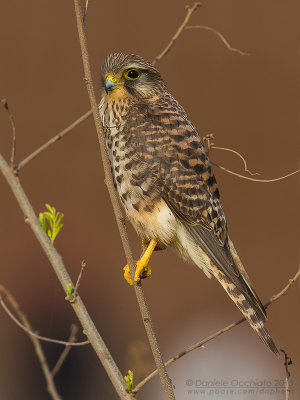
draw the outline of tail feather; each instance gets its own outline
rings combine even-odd
[[[264,311],[261,307],[261,303],[256,304],[257,301],[254,295],[252,301],[249,301],[233,282],[229,280],[227,276],[217,268],[215,267],[210,269],[212,273],[215,277],[221,284],[227,293],[242,313],[250,325],[256,332],[260,338],[269,348],[274,354],[278,355],[279,353],[277,348],[268,331],[265,326],[264,322],[266,321],[266,315]]]
[[[194,244],[187,247],[189,256],[208,276],[211,274],[219,281],[235,304],[240,310],[250,325],[257,333],[260,338],[269,348],[273,353],[278,354],[277,348],[264,324],[266,320],[266,312],[259,298],[252,287],[250,280],[229,237],[228,236],[223,246],[220,243],[213,232],[206,229],[199,225],[195,226],[184,224],[188,234],[183,242]]]

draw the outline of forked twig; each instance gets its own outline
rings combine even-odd
[[[154,65],[166,55],[170,50],[180,35],[187,24],[190,18],[194,11],[196,11],[202,4],[199,2],[195,2],[192,6],[187,8],[188,10],[185,18],[183,22],[178,29],[174,35],[171,40],[164,49],[158,56],[156,56],[152,63]]]
[[[91,343],[89,341],[77,342],[64,341],[56,339],[45,337],[38,334],[34,332],[25,325],[27,324],[22,324],[13,314],[6,305],[3,299],[0,294],[0,303],[2,307],[7,314],[14,322],[17,325],[24,331],[29,335],[39,340],[52,343],[68,346],[83,346]]]
[[[79,329],[77,325],[73,324],[72,324],[70,328],[70,335],[68,341],[69,344],[66,345],[64,349],[58,359],[54,367],[51,372],[52,376],[54,377],[59,371],[63,363],[67,357],[69,353],[72,348],[72,346],[70,346],[70,342],[71,343],[75,342],[76,338],[76,335]]]
[[[213,28],[208,26],[202,25],[197,25],[193,26],[186,26],[185,29],[202,29],[207,30],[212,32],[218,36],[229,51],[236,52],[243,56],[250,56],[250,53],[244,52],[236,48],[233,48],[225,38],[222,34]]]
[[[194,350],[201,347],[208,342],[226,332],[232,329],[247,320],[245,318],[241,318],[241,319],[225,327],[204,339],[198,342],[186,349],[181,352],[167,361],[165,364],[166,368],[168,366],[180,358],[184,356]],[[300,272],[300,268],[293,278],[289,280],[289,283],[277,294],[272,296],[264,305],[265,309],[266,308],[285,294],[288,290],[295,282],[299,278]],[[155,376],[157,375],[157,370],[155,370],[139,383],[136,386],[133,391],[136,393],[148,382]]]
[[[82,277],[82,275],[86,266],[86,262],[84,259],[81,264],[81,267],[80,272],[77,279],[75,287],[74,292],[72,295],[72,298],[69,300],[72,304],[72,302],[76,301],[76,298],[79,286],[80,286],[80,282]]]
[[[261,174],[256,172],[254,173],[252,172],[248,169],[246,161],[244,157],[238,152],[232,149],[228,148],[221,147],[213,145],[210,147],[213,149],[222,150],[234,153],[235,154],[243,161],[244,167],[244,171],[249,173],[249,174],[253,176],[255,175],[259,175]]]
[[[220,150],[231,152],[235,154],[243,161],[244,167],[245,172],[247,172],[251,175],[261,175],[258,173],[253,173],[248,169],[246,160],[245,159],[240,153],[235,150],[228,148],[221,147],[215,146],[214,142],[214,134],[210,133],[212,134],[208,134],[203,137],[203,141],[207,141],[207,152],[209,153],[211,149],[215,149]],[[269,183],[279,181],[289,177],[298,173],[300,170],[293,171],[292,173],[277,178],[269,179],[258,179],[252,178],[239,174],[224,167],[218,164],[211,160],[210,159],[211,164],[212,164],[221,169],[229,173],[244,179],[256,182],[267,183]]]
[[[64,290],[71,284],[73,286],[72,281],[63,263],[61,256],[59,255],[44,231],[20,183],[18,178],[6,162],[0,153],[0,170],[10,187],[24,215],[26,220],[48,258]],[[92,346],[102,364],[116,389],[121,399],[128,400],[133,397],[127,392],[123,377],[102,338],[96,328],[81,299],[78,295],[76,302],[72,303],[72,307],[81,323]]]
[[[35,336],[29,335],[30,340],[31,340],[42,369],[47,385],[47,390],[53,400],[63,400],[58,393],[54,381],[53,376],[51,372],[47,363],[45,355],[41,345],[39,341]],[[31,325],[26,316],[20,308],[19,304],[17,302],[10,292],[4,286],[0,285],[0,291],[4,294],[6,298],[14,309],[26,327],[28,331],[32,331]]]

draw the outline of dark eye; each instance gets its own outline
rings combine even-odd
[[[131,70],[126,71],[125,76],[126,79],[135,80],[139,78],[140,76],[140,72],[138,70],[134,69],[129,69]]]

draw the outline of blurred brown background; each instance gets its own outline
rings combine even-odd
[[[233,148],[245,156],[250,170],[262,173],[260,178],[274,178],[298,169],[299,145],[299,1],[264,1],[212,0],[204,4],[191,18],[190,25],[203,24],[221,31],[232,46],[252,54],[249,58],[230,52],[213,33],[202,30],[185,30],[167,57],[157,64],[170,91],[182,104],[201,135],[214,132],[216,145]],[[104,181],[99,151],[93,120],[89,119],[23,169],[20,178],[37,214],[47,202],[65,213],[63,230],[55,242],[74,281],[77,277],[82,259],[88,261],[79,292],[99,330],[124,375],[129,368],[134,370],[136,382],[153,369],[153,363],[133,290],[127,285],[122,276],[125,259]],[[89,109],[76,27],[73,2],[33,1],[11,1],[1,2],[0,25],[1,58],[0,69],[0,96],[8,99],[17,126],[17,158],[18,162]],[[279,182],[266,184],[249,182],[215,169],[232,238],[257,291],[263,302],[283,288],[298,269],[299,247],[299,196],[297,175]],[[239,313],[218,283],[207,279],[197,268],[183,263],[170,250],[155,253],[152,263],[153,276],[143,283],[164,357],[168,358],[240,317]],[[37,243],[4,179],[0,176],[1,205],[0,210],[0,254],[1,282],[13,292],[35,328],[44,336],[67,339],[70,324],[77,321],[45,256]],[[107,53],[119,51],[139,54],[150,60],[160,53],[184,19],[186,2],[177,0],[138,2],[108,1],[90,1],[86,24],[91,64],[98,96],[100,66]],[[273,386],[284,377],[283,359],[274,357],[245,323],[180,360],[169,368],[178,399],[222,398],[216,395],[188,394],[187,389],[195,389],[196,380],[267,380]],[[0,309],[0,400],[48,399],[43,376],[31,343],[23,332]],[[117,399],[116,395],[103,369],[90,347],[73,349],[56,379],[58,391],[66,399]],[[291,374],[295,383],[299,372],[299,283],[269,309],[268,327],[279,348],[284,348],[292,358]],[[10,156],[11,130],[7,114],[3,108],[0,112],[0,151],[8,160]],[[213,149],[210,157],[216,162],[243,174],[242,164],[234,155]],[[139,399],[163,399],[159,381],[156,377],[140,394]],[[51,367],[63,348],[52,344],[42,344]],[[238,395],[223,394],[222,399],[257,399],[268,395],[245,392]],[[137,257],[141,242],[129,227],[131,244]],[[284,399],[283,392],[267,396],[272,399]],[[296,389],[290,398],[297,398]]]

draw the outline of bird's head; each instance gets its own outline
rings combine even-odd
[[[151,63],[136,55],[130,54],[114,53],[107,56],[102,64],[101,71],[102,83],[107,95],[110,96],[126,96],[130,95],[136,97],[149,98],[153,96],[158,95],[165,90],[165,85],[160,74]]]

